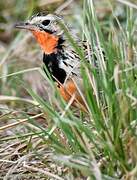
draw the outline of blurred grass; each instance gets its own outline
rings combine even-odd
[[[39,47],[35,45],[31,35],[27,33],[17,33],[8,25],[13,23],[18,19],[20,20],[25,19],[33,12],[45,9],[54,11],[58,7],[62,5],[62,1],[47,5],[47,1],[23,1],[8,1],[8,6],[5,5],[5,1],[1,1],[1,10],[0,19],[7,19],[2,21],[5,25],[1,33],[7,33],[9,28],[11,32],[7,41],[0,38],[0,44],[1,50],[0,58],[6,57],[0,68],[1,83],[0,92],[2,96],[7,98],[5,102],[0,99],[0,105],[1,113],[0,117],[1,132],[0,149],[1,177],[13,179],[14,178],[22,178],[45,179],[45,176],[50,179],[56,176],[57,179],[104,179],[108,180],[115,179],[137,179],[137,157],[136,153],[137,145],[137,139],[136,120],[137,114],[136,107],[137,103],[136,58],[136,11],[128,6],[113,1],[94,1],[94,6],[91,0],[83,1],[74,1],[60,13],[66,14],[66,20],[72,22],[72,25],[83,39],[90,43],[94,53],[93,58],[89,57],[89,63],[86,63],[83,51],[75,41],[69,32],[65,32],[67,37],[81,59],[81,73],[83,78],[83,82],[88,113],[84,113],[70,107],[70,103],[66,104],[59,95],[53,82],[47,78],[43,71],[37,68],[40,64],[41,55]],[[30,105],[30,95],[38,105],[34,106]],[[48,97],[44,95],[49,93],[48,87],[51,86],[54,90]],[[98,68],[93,68],[96,62]],[[102,48],[105,53],[105,58],[102,52]],[[38,69],[36,76],[33,73]],[[25,117],[25,124],[22,123]],[[42,84],[45,88],[40,88]],[[22,98],[26,100],[24,104]],[[22,12],[19,10],[22,6]],[[136,4],[136,1],[131,2]],[[26,178],[25,173],[28,173]],[[43,3],[42,7],[39,5]],[[11,124],[11,126],[6,125]]]

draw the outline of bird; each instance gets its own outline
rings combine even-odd
[[[43,51],[43,62],[56,85],[58,90],[60,94],[66,102],[68,102],[72,99],[72,106],[76,106],[85,111],[87,111],[87,107],[85,101],[82,94],[83,92],[83,86],[81,74],[80,70],[81,68],[79,55],[74,50],[66,36],[64,31],[60,24],[61,23],[66,27],[68,28],[62,16],[56,14],[46,13],[41,12],[34,15],[24,22],[20,22],[15,24],[15,28],[30,30],[33,35]],[[81,43],[83,48],[87,50],[85,43]],[[81,41],[76,39],[78,43]]]

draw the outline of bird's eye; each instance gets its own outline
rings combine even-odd
[[[45,26],[49,25],[50,21],[51,20],[45,20],[41,23]]]

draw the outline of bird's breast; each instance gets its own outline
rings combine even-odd
[[[50,54],[56,52],[56,48],[58,44],[58,39],[60,39],[56,36],[46,32],[42,31],[32,31],[33,34],[43,50],[44,50],[45,54]]]

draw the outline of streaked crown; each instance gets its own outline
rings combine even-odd
[[[37,14],[32,16],[30,19],[23,23],[16,24],[16,27],[19,28],[24,29],[22,28],[27,29],[34,31],[43,31],[48,32],[52,34],[59,35],[61,35],[63,32],[60,27],[59,25],[59,21],[60,22],[64,23],[63,18],[61,16],[54,14],[47,14],[43,13],[39,13]]]

